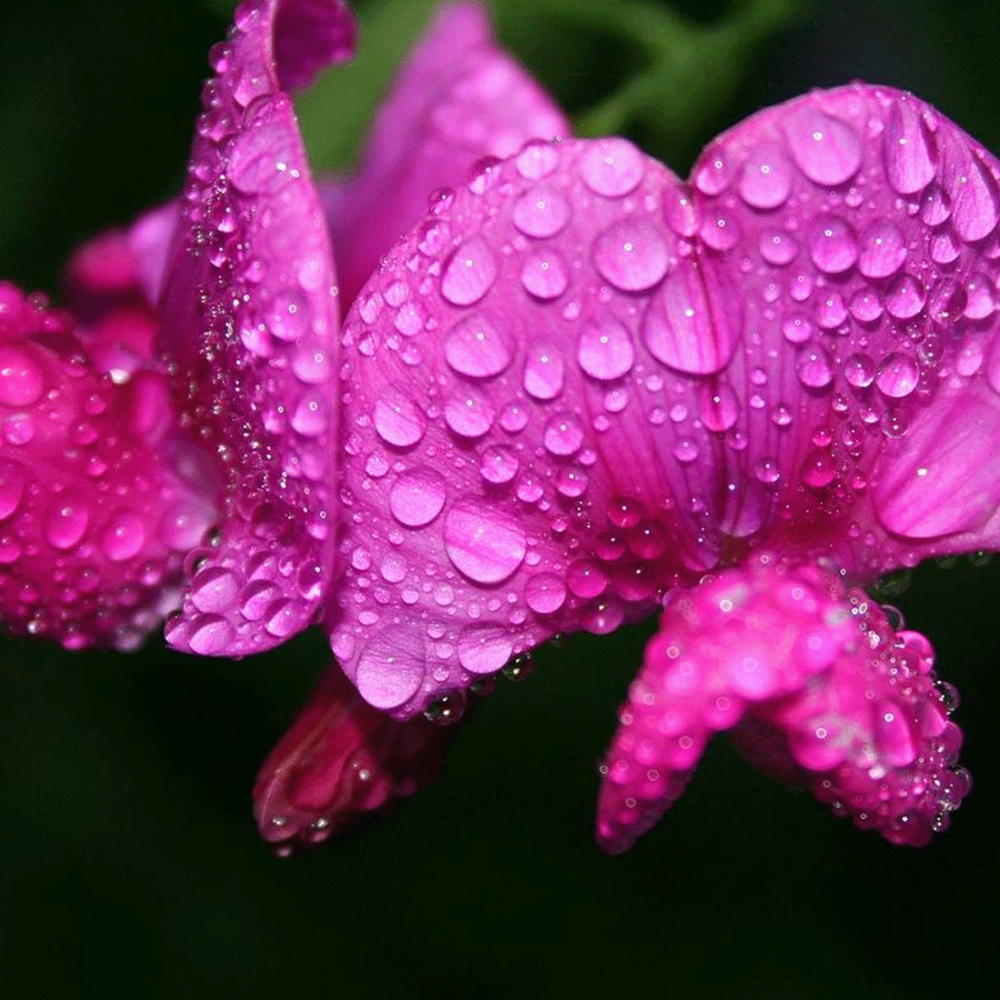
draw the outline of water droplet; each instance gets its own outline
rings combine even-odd
[[[454,433],[467,438],[477,438],[487,433],[492,426],[495,418],[495,410],[489,398],[474,388],[468,387],[450,395],[445,404],[444,411],[445,421]]]
[[[798,254],[799,246],[795,238],[779,229],[770,228],[762,231],[759,240],[759,251],[762,257],[766,262],[776,266],[783,266],[789,264]]]
[[[0,403],[13,407],[29,407],[40,399],[45,389],[45,381],[41,367],[29,351],[12,345],[2,345],[0,349]]]
[[[675,183],[666,186],[663,191],[663,206],[664,218],[668,226],[680,236],[689,238],[695,235],[700,227],[700,215],[698,207],[689,185],[682,183]]]
[[[535,342],[529,345],[526,354],[523,385],[526,391],[535,398],[543,401],[553,399],[561,393],[564,385],[565,363],[562,354],[553,346],[545,342]]]
[[[362,697],[373,707],[386,711],[396,709],[411,699],[419,690],[424,679],[426,668],[424,643],[415,632],[402,626],[391,625],[371,632],[372,637],[362,651],[358,661],[355,684]]]
[[[686,465],[696,461],[699,456],[699,449],[697,444],[692,438],[680,438],[674,445],[672,450],[674,457],[682,464]]]
[[[965,288],[967,299],[963,314],[967,318],[978,321],[986,319],[993,315],[997,308],[995,294],[996,290],[987,276],[980,273],[966,279]]]
[[[874,363],[869,356],[859,353],[855,353],[848,358],[844,364],[844,377],[849,384],[857,388],[864,388],[870,385],[874,379],[875,373]]]
[[[19,508],[27,481],[27,470],[23,464],[12,459],[0,458],[0,521],[4,520],[12,515]]]
[[[622,138],[610,137],[588,142],[579,162],[580,173],[585,183],[594,193],[611,198],[621,197],[633,191],[640,183],[644,174],[644,156],[633,144]]]
[[[742,309],[742,298],[734,291],[731,297],[720,272],[710,291],[697,265],[682,260],[649,302],[642,320],[642,334],[645,345],[657,360],[676,370],[691,374],[711,374],[719,371],[728,364],[742,331],[742,312],[734,313],[733,309]]]
[[[880,701],[875,707],[873,733],[875,742],[883,759],[893,767],[904,767],[912,763],[916,757],[917,752],[912,733],[901,707],[890,701]]]
[[[112,515],[102,534],[100,547],[111,561],[124,561],[130,559],[140,551],[146,540],[145,529],[141,519],[133,513],[126,511],[119,511]]]
[[[721,253],[732,249],[739,241],[741,234],[739,226],[731,214],[721,209],[715,209],[705,214],[700,231],[700,235],[706,246]]]
[[[546,300],[557,298],[564,293],[569,283],[569,272],[564,258],[560,252],[554,249],[546,248],[536,250],[528,254],[522,266],[521,280],[524,287],[531,295],[539,299]]]
[[[530,180],[538,180],[550,175],[558,167],[559,155],[556,145],[534,139],[528,141],[517,155],[515,161],[517,169],[521,176]]]
[[[622,291],[644,291],[656,285],[666,274],[669,262],[669,252],[667,242],[656,227],[649,220],[628,217],[616,221],[595,239],[593,254],[594,264],[599,274],[607,281]]]
[[[842,296],[839,292],[826,290],[822,296],[815,304],[815,318],[818,325],[825,330],[834,330],[846,321],[848,312]]]
[[[520,433],[527,425],[529,418],[528,409],[519,402],[512,402],[505,405],[500,416],[501,427],[510,434]]]
[[[790,194],[792,181],[792,168],[781,149],[776,143],[766,142],[757,145],[748,152],[738,187],[740,195],[748,205],[754,208],[766,210],[777,208],[785,202]]]
[[[551,614],[557,611],[563,606],[566,596],[566,587],[561,577],[551,573],[539,573],[528,580],[524,592],[525,600],[531,610],[539,614]]]
[[[481,236],[473,236],[454,251],[444,268],[441,280],[441,291],[444,298],[454,305],[467,306],[479,301],[489,290],[495,282],[498,272],[497,260],[491,248]]]
[[[527,236],[538,238],[552,237],[561,231],[569,221],[571,212],[569,204],[564,195],[556,189],[546,186],[538,186],[522,194],[515,203],[512,215],[513,222],[518,229]]]
[[[446,552],[455,567],[473,582],[486,585],[499,583],[514,573],[520,566],[526,553],[526,537],[520,522],[507,511],[484,504],[480,498],[468,497],[457,501],[445,515],[444,538]]]
[[[718,195],[732,183],[739,165],[729,157],[721,144],[714,148],[710,147],[703,153],[695,167],[693,177],[694,184],[701,192],[709,196]]]
[[[932,139],[920,113],[911,99],[904,95],[891,104],[883,136],[886,177],[894,190],[903,195],[913,195],[923,190],[933,179],[935,172],[935,151],[932,144]]]
[[[732,428],[736,422],[739,410],[739,404],[735,391],[727,384],[721,383],[713,387],[703,387],[701,394],[701,403],[700,414],[702,422],[708,430],[717,433],[722,433]]]
[[[862,236],[859,269],[864,276],[873,279],[886,278],[896,273],[906,260],[907,252],[905,240],[899,229],[891,220],[883,219],[874,222]]]
[[[931,184],[924,193],[921,201],[920,216],[923,222],[929,226],[938,226],[947,221],[951,213],[951,201],[947,193],[937,184]]]
[[[390,491],[389,502],[390,509],[397,520],[407,527],[422,527],[432,522],[439,515],[444,505],[448,486],[443,476],[431,468],[421,467],[401,473],[395,481]]]
[[[234,630],[225,618],[212,614],[203,614],[195,617],[191,622],[191,629],[187,639],[188,645],[192,651],[200,655],[218,655],[226,651],[234,639]]]
[[[456,690],[443,694],[430,703],[423,713],[423,717],[434,724],[444,726],[451,725],[458,721],[464,713],[467,701],[464,691]]]
[[[488,378],[498,375],[508,367],[513,357],[512,341],[506,326],[499,327],[483,314],[474,314],[459,320],[448,333],[444,343],[444,351],[447,362],[457,373],[474,378]]]
[[[422,438],[427,426],[426,417],[419,407],[397,390],[388,390],[375,404],[373,418],[375,429],[386,443],[399,447],[408,447],[414,445]]]
[[[490,446],[482,453],[480,461],[480,475],[488,482],[498,485],[509,483],[517,473],[519,466],[519,461],[512,449],[504,446]]]
[[[805,349],[799,357],[796,364],[796,371],[800,381],[806,387],[818,389],[826,388],[832,382],[834,374],[829,355],[823,347],[814,346]]]
[[[826,216],[818,221],[812,233],[810,241],[810,256],[817,268],[828,274],[841,274],[850,269],[858,259],[858,247],[852,229],[846,221],[835,216]]]
[[[965,163],[949,171],[950,176],[946,177],[946,182],[952,201],[952,223],[959,238],[968,243],[976,242],[991,234],[997,227],[999,207],[995,180],[974,151],[966,158]]]
[[[857,133],[847,122],[824,113],[810,103],[785,118],[783,122],[793,159],[808,179],[825,186],[837,186],[846,182],[858,171],[862,161],[862,146]]]
[[[296,341],[308,331],[311,320],[311,312],[307,298],[302,292],[292,289],[278,294],[269,302],[264,319],[266,328],[276,339],[287,342]]]
[[[608,587],[608,577],[598,563],[589,559],[581,559],[571,564],[567,573],[567,582],[571,590],[576,596],[586,599],[597,597]]]
[[[460,665],[470,673],[481,675],[493,673],[503,668],[510,658],[513,648],[511,635],[501,628],[489,625],[473,625],[465,627],[459,637],[457,647],[457,653]]]
[[[888,356],[879,367],[875,381],[878,388],[885,396],[892,398],[902,398],[908,396],[916,387],[919,380],[919,368],[915,360],[906,354],[894,353]]]
[[[578,420],[572,414],[563,413],[555,415],[547,422],[543,437],[544,445],[549,452],[557,456],[566,457],[578,451],[583,442],[583,430]]]
[[[72,495],[67,495],[56,499],[49,513],[46,525],[46,537],[52,546],[62,551],[75,547],[83,537],[89,524],[89,513],[84,501]]]
[[[772,458],[766,458],[757,462],[754,467],[754,476],[762,483],[769,485],[773,485],[779,481],[781,474],[777,464]]]
[[[807,342],[812,337],[813,329],[811,322],[803,316],[792,316],[785,319],[782,324],[782,334],[789,343],[800,344]]]
[[[837,471],[836,463],[828,451],[819,449],[814,449],[804,459],[801,471],[804,480],[809,486],[819,489],[824,488],[834,481]]]
[[[582,327],[578,344],[578,360],[581,368],[588,375],[597,380],[612,380],[622,377],[631,370],[635,357],[633,344],[628,330],[622,322],[610,315],[604,315],[597,319],[590,319]]]
[[[852,296],[849,307],[850,314],[858,321],[864,323],[873,323],[881,317],[884,311],[881,299],[876,290],[864,288],[859,290]]]
[[[220,565],[204,569],[196,574],[191,582],[189,596],[195,607],[202,612],[224,612],[235,604],[240,595],[239,581],[234,573]],[[263,586],[267,588],[268,603],[279,593],[274,585],[262,581]]]
[[[890,315],[899,320],[908,320],[918,315],[923,309],[926,299],[926,293],[922,284],[912,275],[904,273],[893,281],[888,291],[886,299],[886,308]]]

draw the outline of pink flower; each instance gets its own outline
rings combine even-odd
[[[624,139],[577,140],[541,90],[493,42],[478,6],[447,8],[405,67],[378,118],[357,178],[313,184],[287,92],[351,49],[353,23],[337,0],[254,0],[240,7],[231,41],[215,49],[182,199],[85,250],[75,264],[76,322],[5,286],[0,302],[2,438],[0,606],[7,624],[74,644],[134,645],[171,607],[167,641],[191,653],[239,656],[268,648],[321,619],[338,661],[264,768],[254,796],[266,838],[320,840],[355,815],[413,791],[435,773],[446,737],[420,716],[456,717],[464,693],[554,634],[580,629],[601,633],[663,609],[604,766],[597,837],[609,851],[627,848],[681,793],[711,733],[728,729],[752,761],[898,843],[926,843],[968,791],[948,689],[936,686],[928,641],[895,625],[859,588],[889,570],[935,556],[998,546],[1000,374],[996,333],[1000,205],[998,163],[949,121],[910,95],[860,84],[810,95],[757,114],[710,144],[686,184]]]

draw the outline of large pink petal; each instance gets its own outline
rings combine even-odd
[[[168,625],[168,641],[178,648],[206,654],[241,655],[270,647],[312,621],[332,570],[338,411],[335,389],[338,315],[334,268],[322,210],[311,180],[290,97],[282,87],[303,82],[319,65],[346,55],[353,29],[349,13],[340,0],[254,0],[239,6],[230,40],[212,51],[216,76],[205,85],[178,228],[163,291],[161,348],[172,364],[175,390],[186,421],[218,454],[226,469],[227,491],[223,526],[213,545],[192,555],[192,580],[180,615]],[[308,39],[297,33],[308,25]]]
[[[766,770],[807,785],[839,815],[850,815],[859,827],[876,829],[889,841],[921,846],[948,824],[948,813],[957,807],[970,786],[967,774],[955,764],[962,734],[948,719],[948,703],[935,686],[930,645],[917,632],[895,632],[884,614],[861,590],[847,590],[837,574],[815,567],[790,569],[767,555],[755,557],[746,567],[706,579],[695,589],[674,591],[666,605],[659,632],[647,648],[644,666],[620,715],[620,726],[606,760],[598,813],[598,842],[611,853],[623,851],[654,824],[683,791],[711,734],[744,721],[737,735],[742,746]]]
[[[423,718],[398,723],[365,703],[337,666],[331,664],[306,706],[263,765],[254,790],[255,812],[263,838],[280,844],[294,839],[312,845],[400,798],[409,796],[437,777],[455,727],[445,729]]]
[[[133,648],[179,603],[182,559],[215,521],[220,487],[204,455],[178,427],[165,377],[145,366],[151,334],[149,315],[112,307],[81,337],[66,314],[48,309],[40,299],[27,298],[11,285],[0,285],[0,618],[9,630],[54,638],[72,649],[94,644]],[[119,279],[129,266],[112,238],[90,249],[92,268],[105,274],[107,295],[128,294]],[[102,266],[99,247],[108,250]]]
[[[755,115],[710,144],[692,171],[697,217],[690,227],[738,284],[747,335],[724,375],[740,399],[740,416],[727,435],[741,446],[725,450],[725,477],[734,496],[762,495],[767,504],[769,543],[787,550],[826,549],[861,578],[938,553],[996,546],[1000,484],[994,461],[1000,439],[1000,380],[990,378],[988,360],[996,354],[1000,164],[946,118],[914,97],[889,89],[857,84],[834,91],[819,91]]]
[[[512,57],[496,45],[485,10],[478,3],[464,2],[440,8],[422,41],[400,71],[389,96],[376,118],[358,175],[348,182],[330,182],[323,188],[338,264],[342,302],[346,310],[391,245],[426,213],[429,194],[436,189],[464,183],[473,164],[484,156],[507,157],[530,138],[550,139],[571,134],[569,123],[552,100]]]
[[[704,412],[714,428],[732,419],[729,394],[711,373],[725,366],[740,337],[726,297],[732,284],[713,259],[688,251],[663,219],[663,202],[683,192],[673,175],[622,139],[532,144],[450,195],[393,253],[362,294],[345,323],[345,511],[346,579],[332,624],[335,653],[366,699],[403,717],[503,666],[508,658],[560,631],[583,627],[601,633],[654,608],[663,592],[681,579],[693,579],[720,558],[719,512],[725,497],[714,471],[721,447],[715,430],[678,431],[679,415]],[[659,357],[665,354],[698,374],[672,370]]]

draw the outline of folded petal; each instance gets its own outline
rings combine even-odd
[[[846,588],[840,575],[818,566],[791,568],[765,553],[741,568],[707,578],[695,589],[674,591],[666,604],[659,631],[648,646],[643,667],[620,714],[620,725],[606,760],[598,810],[598,842],[611,853],[623,851],[654,824],[683,791],[711,734],[739,724],[737,740],[766,772],[809,787],[839,815],[850,815],[858,827],[876,829],[890,842],[921,845],[948,824],[948,813],[957,807],[971,785],[966,772],[955,765],[962,734],[948,718],[949,702],[935,685],[931,647],[920,634],[894,629],[883,611],[860,590]]]
[[[389,97],[376,118],[357,176],[348,181],[324,184],[324,198],[338,262],[342,303],[345,311],[391,245],[425,215],[429,194],[442,186],[457,186],[466,180],[473,164],[485,156],[506,157],[517,151],[528,139],[570,136],[570,125],[556,104],[511,56],[496,45],[485,9],[478,3],[464,2],[440,8],[423,39],[400,70]]]
[[[990,359],[996,355],[1000,164],[955,125],[912,95],[856,83],[836,90],[815,92],[753,116],[709,144],[692,172],[695,213],[687,224],[707,253],[721,261],[740,289],[745,336],[724,375],[737,393],[739,416],[726,434],[740,446],[726,449],[724,479],[733,498],[756,497],[762,505],[768,545],[781,549],[828,551],[862,579],[933,554],[995,545],[1000,485],[987,458],[1000,444],[1000,380],[990,381]]]
[[[255,815],[263,838],[280,844],[294,839],[309,844],[318,843],[361,818],[419,790],[438,776],[454,728],[445,729],[421,717],[407,722],[397,722],[367,705],[335,664],[330,666],[305,708],[264,763],[254,789]]]
[[[282,87],[303,82],[322,64],[345,56],[353,30],[350,14],[340,0],[252,0],[239,6],[230,40],[212,50],[216,76],[205,85],[177,231],[165,273],[160,347],[172,364],[173,386],[185,420],[218,455],[226,469],[227,487],[223,525],[216,539],[192,558],[193,574],[181,614],[168,624],[168,641],[177,648],[205,654],[242,655],[271,647],[307,625],[314,618],[332,569],[338,410],[335,390],[338,313],[333,262],[321,207],[310,176],[290,97]]]
[[[133,648],[179,604],[182,560],[216,521],[220,486],[204,453],[178,428],[165,377],[142,365],[151,337],[148,315],[112,310],[80,337],[68,314],[50,309],[40,299],[26,297],[10,284],[0,285],[0,619],[8,630],[50,637],[70,648],[97,645]],[[94,271],[104,270],[111,297],[126,266],[113,239],[90,248]],[[104,367],[114,343],[136,346],[128,366]],[[107,248],[107,258],[100,262],[99,246]]]

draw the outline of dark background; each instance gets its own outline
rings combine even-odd
[[[606,859],[590,841],[598,759],[614,727],[614,711],[639,663],[648,627],[605,638],[576,637],[537,654],[535,673],[520,684],[503,682],[463,726],[444,778],[389,818],[308,854],[277,861],[255,835],[248,796],[256,770],[325,662],[325,639],[312,633],[267,656],[239,663],[182,657],[165,651],[158,636],[136,655],[72,655],[42,643],[7,640],[0,647],[0,979],[32,997],[238,998],[645,995],[678,998],[925,998],[989,996],[995,987],[998,889],[997,645],[1000,565],[966,557],[950,568],[924,566],[897,600],[911,625],[933,638],[941,675],[959,685],[964,701],[956,718],[969,735],[963,757],[977,783],[949,832],[921,852],[892,847],[754,773],[721,739],[713,744],[691,788],[659,827],[623,858]],[[0,274],[28,287],[57,289],[60,263],[76,242],[170,194],[180,179],[208,48],[226,29],[219,6],[205,0],[7,1],[0,19]],[[653,145],[682,174],[703,142],[747,113],[810,88],[862,78],[915,90],[994,150],[1000,150],[1000,82],[994,50],[1000,19],[993,3],[843,1],[805,5],[798,21],[755,54],[739,87],[682,134],[654,136]],[[506,0],[501,14],[510,42],[573,111],[596,99],[628,68],[629,52],[592,34],[548,34],[544,18],[517,25],[518,0]],[[727,5],[686,0],[678,8],[709,22]],[[580,72],[579,52],[592,53],[593,72]]]

